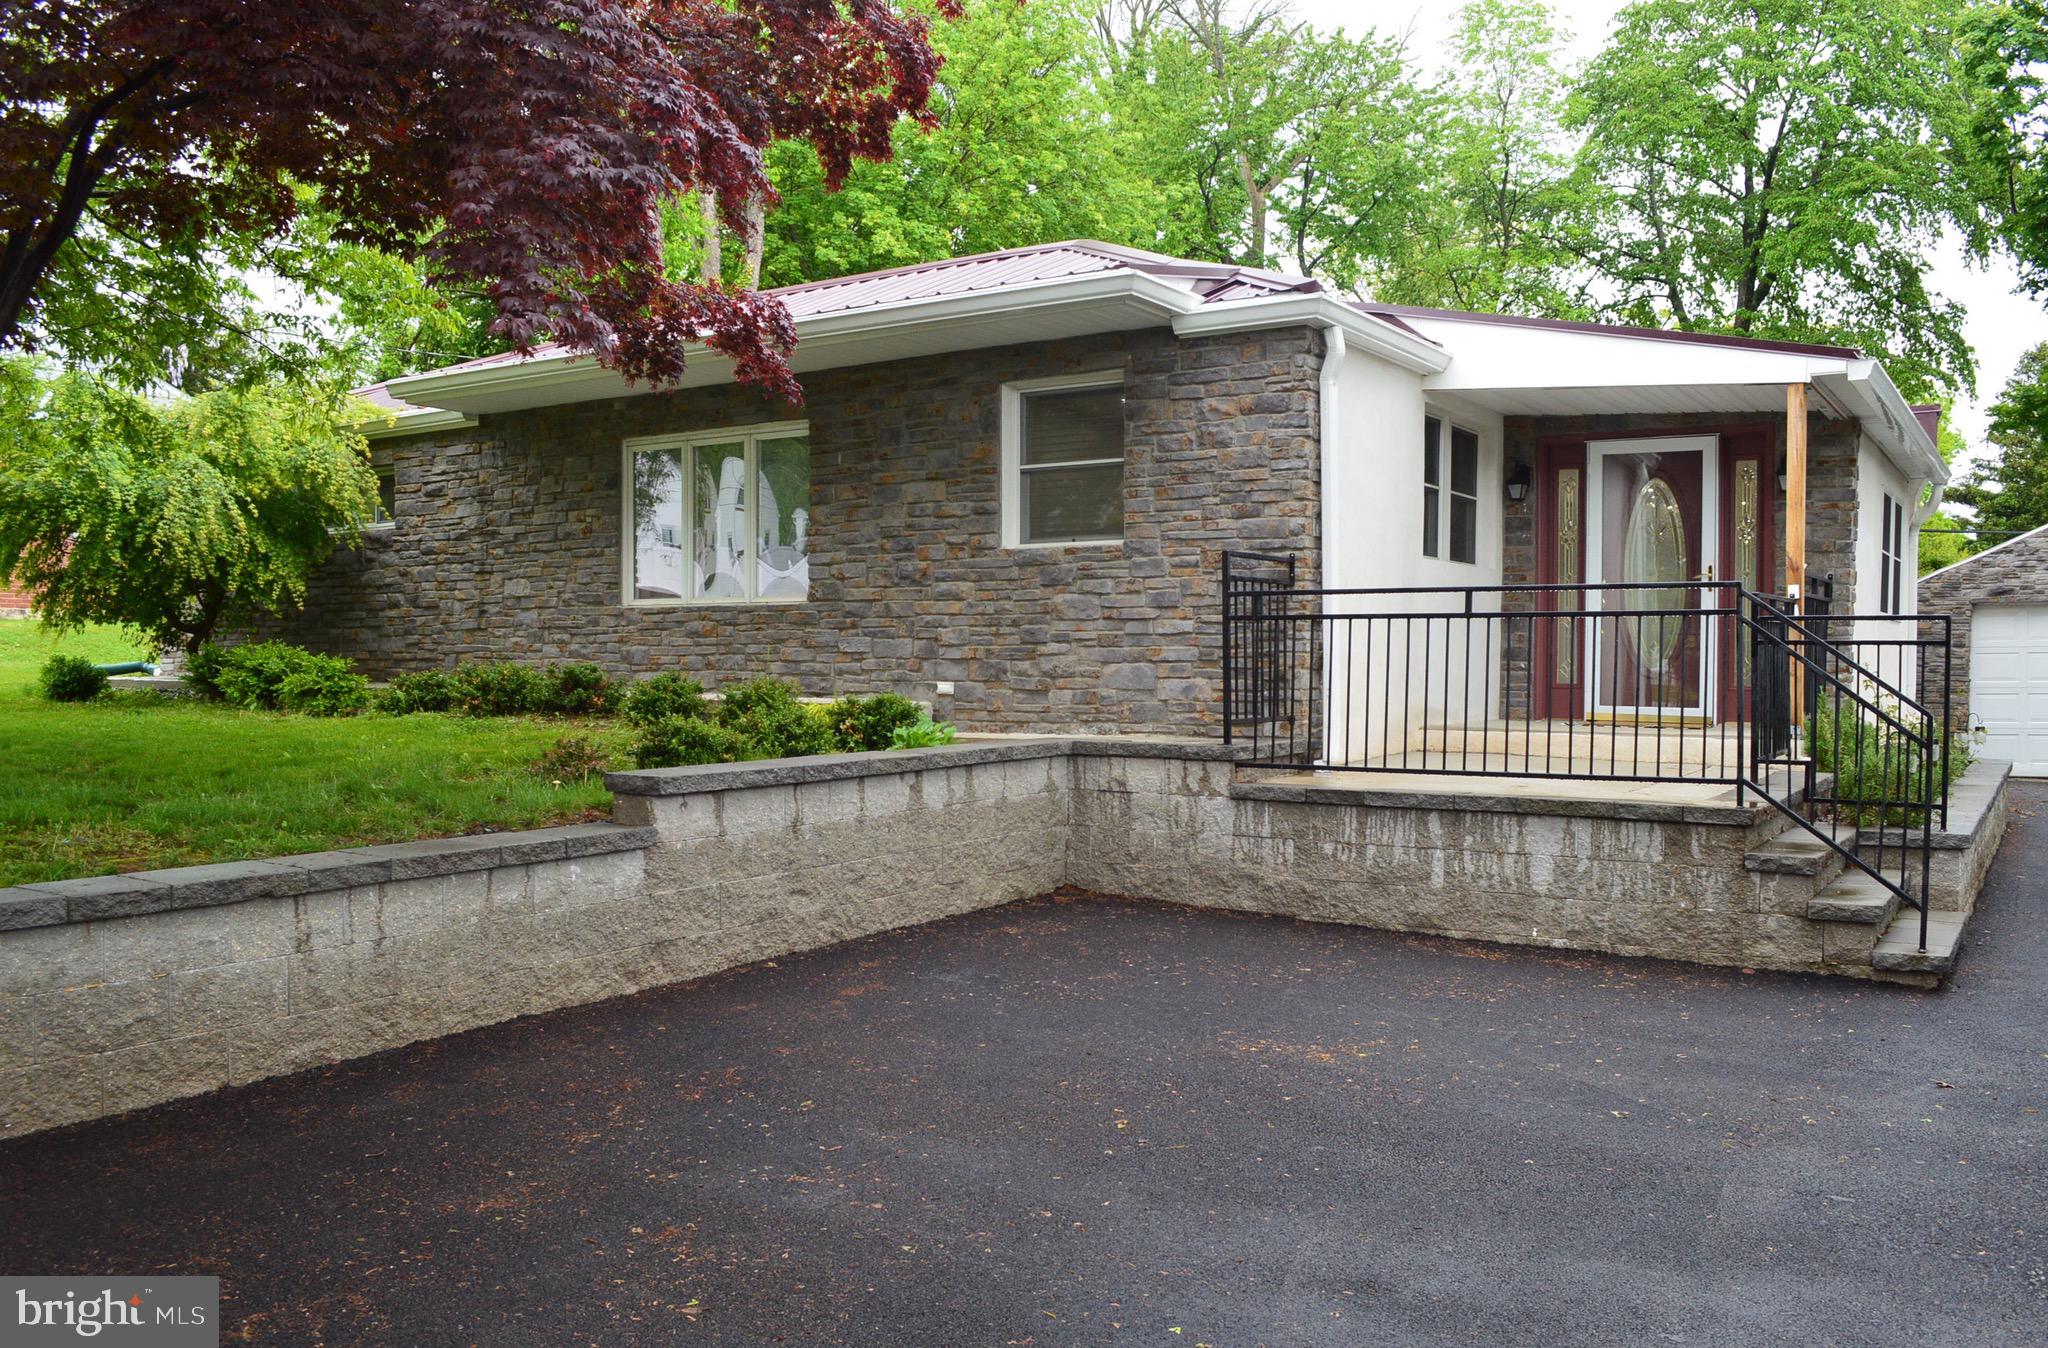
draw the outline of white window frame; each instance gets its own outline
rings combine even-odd
[[[692,451],[701,445],[744,443],[745,478],[749,492],[758,494],[760,440],[799,437],[810,439],[808,420],[730,426],[707,431],[628,438],[621,445],[621,600],[625,606],[642,608],[721,607],[762,605],[785,606],[806,604],[810,597],[699,596],[653,599],[636,597],[636,549],[634,501],[635,455],[669,449]],[[684,584],[694,584],[692,536],[696,521],[694,494],[696,476],[686,456],[682,476],[681,518],[683,522]],[[758,567],[753,564],[754,525],[748,518],[749,564],[742,569],[750,587],[758,584]]]
[[[1025,541],[1022,503],[1024,398],[1029,394],[1124,387],[1125,372],[1120,369],[1011,381],[1001,386],[1001,545],[1006,549],[1120,549],[1124,543],[1123,533],[1112,539]],[[1128,444],[1116,459],[1080,460],[1062,463],[1058,467],[1104,466],[1113,463],[1129,468]],[[1128,480],[1126,476],[1126,503],[1128,499]]]
[[[1421,541],[1421,555],[1429,560],[1458,565],[1478,567],[1481,554],[1480,526],[1486,444],[1484,433],[1434,408],[1426,408],[1424,414],[1424,433],[1419,445],[1420,469],[1427,474],[1427,422],[1436,421],[1441,427],[1438,444],[1438,481],[1433,485],[1436,493],[1437,552],[1428,551],[1426,531]],[[1473,503],[1473,554],[1468,560],[1452,556],[1452,501],[1454,496]],[[1454,446],[1457,431],[1472,436],[1475,448],[1474,492],[1466,493],[1455,491]],[[1425,494],[1432,486],[1425,475],[1422,482]]]

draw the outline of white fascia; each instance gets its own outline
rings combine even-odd
[[[1949,481],[1951,475],[1938,450],[1879,361],[1868,359],[1847,360],[1837,372],[1815,373],[1813,380],[1830,398],[1857,417],[1865,434],[1871,437],[1907,478],[1927,481],[1939,489]]]
[[[478,423],[477,418],[460,412],[431,408],[424,408],[413,411],[393,412],[358,423],[357,430],[367,439],[388,438],[442,430],[475,427]]]
[[[1413,372],[1427,375],[1441,372],[1449,366],[1451,353],[1434,343],[1412,335],[1357,310],[1324,293],[1282,295],[1207,306],[1196,304],[1172,322],[1175,334],[1185,337],[1296,326],[1307,326],[1343,332],[1348,349],[1362,350]]]
[[[1104,317],[1132,327],[1132,320],[1164,322],[1200,303],[1185,290],[1143,273],[1122,270],[997,288],[978,293],[917,300],[797,319],[798,346],[791,356],[794,369],[831,368],[833,355],[857,349],[879,333],[942,332],[948,326],[979,322],[1005,315],[1068,307],[1099,310]],[[583,353],[552,352],[534,357],[475,368],[430,372],[391,381],[386,387],[392,396],[416,405],[460,408],[467,403],[576,392],[585,397],[624,395],[633,391],[618,374]],[[730,372],[727,360],[694,342],[685,349],[685,361],[705,372]],[[535,398],[530,407],[576,398]]]

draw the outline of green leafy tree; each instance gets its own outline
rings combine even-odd
[[[856,163],[836,193],[810,146],[787,141],[770,148],[767,167],[781,201],[766,213],[762,281],[772,285],[830,278],[861,271],[1079,236],[1149,247],[1154,241],[1151,195],[1121,156],[1096,80],[1089,8],[1080,0],[975,0],[960,20],[932,29],[932,42],[945,58],[928,110],[936,120],[927,132],[908,120],[898,124],[890,160]],[[677,204],[668,215],[672,268],[693,268],[702,261],[702,228],[694,202]],[[729,280],[739,275],[738,249],[728,249],[722,267]]]
[[[1448,110],[1439,130],[1444,152],[1442,172],[1421,186],[1429,197],[1400,264],[1378,292],[1384,299],[1487,312],[1516,312],[1558,317],[1588,317],[1589,308],[1564,239],[1570,223],[1586,210],[1585,182],[1573,176],[1570,139],[1562,124],[1569,82],[1561,55],[1566,36],[1542,0],[1473,0],[1460,11],[1449,45],[1452,62],[1447,81]]]
[[[1998,533],[2026,531],[2048,523],[2048,343],[2042,343],[2025,353],[1990,410],[1989,439],[1993,456],[1948,490],[1949,498],[1974,510],[1977,525],[1991,534],[1979,543],[1998,542]]]
[[[1160,247],[1189,256],[1308,272],[1350,289],[1383,271],[1408,228],[1432,162],[1437,101],[1418,86],[1402,42],[1377,35],[1320,34],[1275,3],[1236,4],[1229,0],[1168,0],[1155,6],[1138,0],[1106,9],[1097,24],[1120,148],[1157,190]]]
[[[1961,331],[1963,310],[1927,288],[1928,258],[1945,222],[1973,217],[1975,201],[1943,148],[1963,109],[1953,59],[1953,6],[1938,0],[1640,0],[1619,13],[1611,43],[1592,63],[1570,101],[1570,123],[1584,132],[1580,171],[1611,195],[1612,210],[1580,233],[1577,248],[1613,296],[1606,308],[1621,320],[1785,338],[1850,343],[1885,354],[1895,378],[1913,391],[1969,387],[1974,359]]]
[[[2036,296],[2048,296],[2048,8],[2038,0],[2014,0],[2010,2],[1969,6],[1961,24],[1964,86],[1970,105],[1959,158],[1986,211],[1987,234],[1978,236],[1980,247],[1992,236],[2017,261],[2023,285]]]
[[[1923,575],[1961,560],[1978,550],[1972,534],[1972,522],[1945,511],[1940,511],[1928,519],[1919,533],[1918,571]]]
[[[0,362],[0,582],[26,587],[43,619],[59,628],[111,622],[134,627],[163,648],[197,649],[226,623],[264,613],[287,612],[302,604],[310,575],[337,545],[352,544],[376,503],[376,484],[357,425],[367,410],[337,394],[303,386],[258,387],[154,403],[80,372],[45,382],[23,361]]]

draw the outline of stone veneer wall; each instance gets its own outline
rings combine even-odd
[[[1840,611],[1853,611],[1856,586],[1857,497],[1856,492],[1857,451],[1855,423],[1809,414],[1808,572],[1812,577],[1835,575],[1835,602]],[[1772,449],[1781,459],[1784,451],[1783,416],[1732,413],[1509,417],[1504,420],[1505,471],[1511,474],[1519,464],[1535,474],[1538,444],[1554,436],[1680,431],[1702,426],[1769,425]],[[1503,579],[1506,584],[1535,583],[1535,492],[1523,501],[1504,504]],[[1529,629],[1518,624],[1508,635],[1504,664],[1505,690],[1510,710],[1519,714],[1527,708]],[[1781,568],[1785,521],[1784,498],[1771,477],[1775,497],[1774,530]]]
[[[1970,722],[1969,704],[1973,614],[1978,605],[2048,603],[2048,531],[2036,531],[1919,580],[1918,605],[1921,615],[1946,614],[1951,617],[1953,724],[1966,727]]]
[[[806,406],[798,412],[764,404],[758,392],[726,386],[485,416],[477,428],[378,444],[397,472],[396,524],[324,567],[299,618],[260,631],[353,657],[377,677],[466,659],[594,660],[617,672],[685,671],[711,685],[768,672],[797,680],[808,694],[893,691],[928,700],[941,679],[958,687],[940,713],[968,728],[1005,730],[1160,729],[1207,733],[1217,722],[1220,643],[1219,556],[1226,546],[1296,552],[1316,585],[1320,334],[1301,328],[1182,341],[1163,329],[823,372],[805,378]],[[807,416],[812,445],[811,600],[801,605],[629,607],[621,604],[621,440]],[[999,386],[1009,380],[1108,368],[1126,371],[1126,535],[1122,546],[1005,550],[1000,546]]]

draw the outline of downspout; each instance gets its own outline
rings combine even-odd
[[[1317,585],[1326,592],[1334,587],[1328,571],[1336,514],[1331,465],[1339,444],[1340,412],[1339,379],[1347,347],[1344,332],[1334,325],[1323,329],[1325,349],[1319,375],[1319,524]],[[1323,686],[1326,702],[1334,685],[1334,649],[1328,636],[1334,633],[1334,624],[1325,623]],[[1331,757],[1331,727],[1327,704],[1321,711],[1323,723],[1322,760],[1326,765]],[[1323,594],[1320,607],[1326,618],[1330,611],[1330,595]]]

